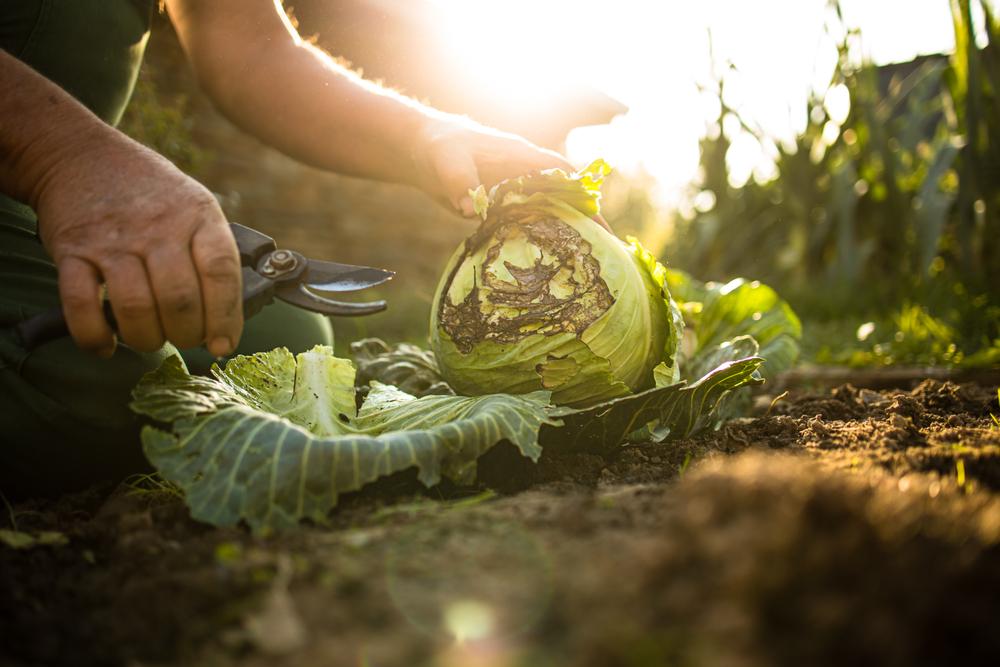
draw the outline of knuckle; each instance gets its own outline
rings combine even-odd
[[[199,187],[198,191],[193,198],[193,205],[200,213],[214,216],[218,214],[221,215],[221,209],[218,201],[214,195],[208,190],[203,187]]]
[[[179,314],[187,314],[196,310],[199,304],[199,299],[189,286],[171,288],[162,298],[162,304],[166,310]]]
[[[219,206],[216,198],[208,188],[193,178],[187,177],[184,182],[184,197],[190,206],[204,208]]]
[[[202,273],[204,277],[214,282],[221,283],[230,283],[235,286],[238,281],[240,268],[238,259],[232,253],[215,251],[207,254],[203,257],[200,263]]]

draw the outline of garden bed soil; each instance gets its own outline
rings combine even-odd
[[[719,431],[679,442],[630,446],[608,458],[585,453],[526,463],[501,446],[482,460],[480,488],[420,490],[410,474],[397,475],[343,501],[326,526],[309,526],[287,535],[253,539],[244,529],[214,529],[191,521],[181,500],[168,492],[122,487],[15,505],[11,514],[22,534],[59,531],[66,542],[20,549],[0,545],[0,665],[241,666],[438,666],[869,665],[1000,664],[1000,434],[990,414],[1000,414],[995,387],[928,380],[911,389],[867,390],[847,385],[816,393],[794,391],[782,398],[757,396],[755,417],[733,421]]]

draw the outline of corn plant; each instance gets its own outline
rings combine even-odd
[[[706,278],[719,279],[743,273],[776,285],[806,316],[831,317],[891,312],[907,301],[933,310],[962,335],[969,350],[1000,346],[1000,179],[1000,109],[996,95],[1000,81],[999,25],[984,2],[987,46],[977,47],[973,37],[971,0],[952,0],[957,46],[954,56],[924,56],[907,63],[882,67],[857,59],[860,32],[839,27],[838,62],[826,90],[817,91],[807,102],[808,125],[790,146],[772,140],[725,102],[725,75],[719,78],[716,92],[720,101],[719,127],[735,120],[775,154],[776,177],[761,183],[752,179],[739,188],[730,185],[726,157],[730,142],[724,133],[702,139],[702,188],[715,194],[716,206],[680,222],[673,246],[666,251],[673,262]],[[823,103],[828,91],[843,85],[848,90],[851,106],[845,121],[837,125]],[[843,23],[837,2],[831,3],[836,21]]]

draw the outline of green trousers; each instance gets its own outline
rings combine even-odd
[[[142,354],[121,345],[109,361],[78,350],[70,339],[56,340],[28,353],[18,343],[10,327],[29,316],[58,305],[56,270],[36,237],[34,217],[30,210],[0,195],[0,445],[0,491],[9,498],[60,493],[103,481],[116,482],[129,474],[147,469],[138,435],[142,422],[128,409],[131,389],[145,372],[155,369],[165,357],[178,351],[168,345],[156,353]],[[297,353],[317,344],[332,344],[332,331],[328,319],[285,304],[275,303],[247,322],[237,354],[246,354],[284,346]],[[204,349],[181,351],[192,372],[205,372],[213,360]]]

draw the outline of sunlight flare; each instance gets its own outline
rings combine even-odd
[[[719,119],[719,108],[698,91],[720,75],[726,74],[726,103],[748,117],[777,142],[789,141],[806,125],[806,101],[812,92],[824,95],[837,57],[832,39],[824,27],[831,17],[827,0],[765,0],[755,3],[719,0],[694,6],[631,0],[611,4],[588,0],[509,0],[501,4],[479,0],[434,0],[447,15],[446,34],[458,59],[503,100],[502,104],[523,115],[541,111],[557,89],[583,84],[605,92],[627,105],[631,111],[607,125],[576,129],[569,135],[566,152],[579,165],[602,155],[624,174],[650,173],[658,183],[654,198],[665,204],[693,194],[688,184],[698,176],[698,141]],[[841,0],[846,24],[862,28],[865,39],[857,55],[882,63],[909,59],[920,53],[947,52],[954,47],[948,3],[941,0]],[[738,182],[773,177],[773,154],[749,136],[736,137],[727,159]],[[849,109],[845,88],[834,87],[824,101],[834,122],[841,125]],[[907,30],[897,29],[902,16],[906,16]]]

